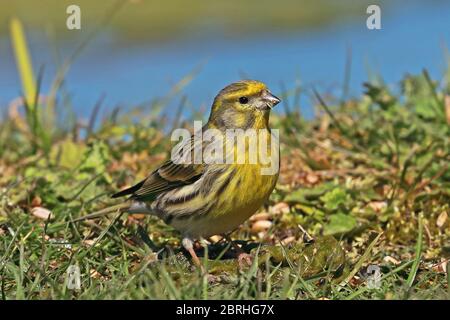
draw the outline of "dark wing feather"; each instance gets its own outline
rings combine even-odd
[[[144,184],[145,180],[142,181],[131,187],[116,193],[111,196],[111,198],[116,198],[124,196],[131,194],[132,194],[136,191]]]
[[[117,193],[112,196],[114,198],[130,195],[132,199],[148,201],[155,200],[156,196],[163,192],[185,185],[191,184],[201,177],[204,171],[204,164],[192,164],[194,163],[186,164],[176,164],[170,160],[167,161],[154,171],[145,179],[133,186]],[[193,144],[191,139],[190,143],[191,151],[193,151]]]

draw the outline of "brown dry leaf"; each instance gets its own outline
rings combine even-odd
[[[386,207],[387,209],[387,202],[383,201],[373,201],[369,203],[368,202],[368,206],[373,210],[378,213],[382,212]]]
[[[400,261],[396,259],[391,256],[385,256],[383,259],[384,262],[391,263],[395,265],[399,265],[401,263]]]
[[[32,207],[31,214],[34,216],[40,219],[47,220],[51,218],[52,212],[49,210],[45,208],[41,207],[34,207],[33,209]]]
[[[59,268],[60,266],[60,262],[56,260],[51,260],[49,264],[49,268],[53,270],[55,270]]]
[[[364,280],[357,276],[354,276],[354,277],[350,279],[349,283],[352,287],[356,287],[362,285],[364,282]]]
[[[35,196],[32,201],[31,204],[32,207],[40,207],[42,204],[42,200],[39,196]]]
[[[0,183],[5,177],[7,180],[7,177],[13,176],[15,173],[14,167],[10,165],[8,166],[7,166],[4,164],[0,163]],[[7,181],[6,179],[5,181]]]
[[[436,225],[440,228],[442,228],[446,222],[448,218],[448,215],[446,211],[443,211],[438,217],[436,223]]]
[[[134,218],[132,219],[140,220],[144,219],[146,215],[144,214],[130,214],[130,217]]]
[[[435,265],[434,265],[432,269],[436,272],[442,273],[446,273],[447,271],[447,267],[448,259],[442,259],[442,261]]]
[[[219,235],[214,235],[208,238],[214,243],[216,243],[223,239],[223,237]]]
[[[97,279],[101,278],[101,274],[97,271],[94,269],[90,269],[90,277],[96,279]]]
[[[315,161],[315,165],[320,168],[323,169],[330,169],[331,167],[330,159],[329,159],[328,155],[324,153],[323,149],[319,148],[314,148],[308,152],[311,160]]]
[[[140,220],[144,219],[146,215],[144,214],[129,214],[125,223],[125,225],[129,225],[138,224],[140,223]]]
[[[291,236],[287,237],[281,241],[281,243],[284,247],[285,246],[289,244],[296,241],[296,240],[295,236]]]
[[[94,245],[95,241],[96,240],[90,239],[85,239],[87,240],[83,240],[82,243],[88,247],[90,247]]]
[[[319,176],[317,174],[313,173],[308,173],[306,176],[306,181],[310,184],[315,184],[319,182]]]
[[[158,254],[153,252],[144,257],[143,261],[151,263],[159,261],[158,260]]]

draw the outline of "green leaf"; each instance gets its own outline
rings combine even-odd
[[[301,188],[294,191],[287,195],[284,200],[287,202],[306,203],[315,200],[319,199],[320,196],[324,195],[327,191],[332,190],[336,186],[332,183],[324,183],[313,188],[306,188],[308,189]]]
[[[324,204],[325,208],[331,210],[337,210],[340,205],[345,203],[348,199],[348,198],[347,194],[345,190],[340,188],[336,188],[332,190],[323,195],[320,199]]]
[[[299,209],[306,214],[311,216],[315,216],[316,218],[317,219],[322,219],[320,218],[324,217],[325,213],[322,211],[313,206],[310,206],[298,204],[294,207],[297,209]]]
[[[433,97],[434,92],[436,88],[437,84],[431,82],[424,74],[416,75],[417,76],[410,75],[405,78],[402,83],[403,91],[405,95],[406,99],[406,106],[415,110],[418,115],[426,119],[435,119],[438,117],[443,116],[443,113],[439,111],[441,107],[437,101]]]
[[[69,137],[57,147],[59,148],[53,148],[50,155],[50,158],[54,164],[59,160],[58,164],[62,167],[69,169],[75,168],[80,164],[81,160],[80,154],[82,154],[86,148],[84,145],[75,143]]]
[[[357,225],[357,221],[356,220],[353,216],[347,215],[343,213],[336,213],[338,214],[334,214],[329,217],[330,221],[329,222],[324,228],[324,235],[332,235],[341,234],[349,232],[354,229]]]
[[[98,174],[105,172],[108,164],[111,158],[108,146],[104,142],[100,141],[93,144],[85,153],[81,164],[79,170],[84,171],[94,172]]]

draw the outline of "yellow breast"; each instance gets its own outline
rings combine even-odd
[[[228,173],[233,173],[225,188],[218,187],[223,185],[223,180],[227,179],[228,175],[223,175],[220,180],[211,188],[207,202],[213,204],[213,206],[206,215],[194,215],[187,221],[174,221],[173,226],[181,231],[196,237],[203,237],[230,232],[244,222],[260,208],[268,198],[273,190],[278,179],[279,163],[279,154],[278,143],[271,149],[277,151],[269,153],[271,161],[268,165],[248,163],[248,148],[245,148],[246,161],[242,164],[230,164],[225,166]],[[268,169],[272,166],[272,170]]]

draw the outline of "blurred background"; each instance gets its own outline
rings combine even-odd
[[[0,109],[6,111],[10,102],[21,94],[21,82],[17,71],[9,33],[10,17],[18,17],[24,24],[35,74],[42,70],[43,79],[41,92],[44,96],[49,91],[58,71],[67,61],[70,65],[58,97],[60,103],[69,104],[80,117],[87,117],[102,96],[105,110],[119,106],[124,109],[139,105],[148,106],[159,97],[168,96],[166,112],[172,113],[181,102],[190,107],[186,110],[206,110],[216,93],[227,84],[242,78],[251,78],[265,81],[275,93],[288,92],[295,87],[301,87],[300,104],[302,113],[311,116],[310,88],[314,86],[320,90],[347,96],[360,95],[363,81],[377,78],[394,85],[406,72],[419,73],[425,68],[439,81],[447,70],[448,48],[450,41],[450,1],[431,0],[387,1],[308,0],[210,1],[107,0],[101,1],[73,0],[0,0]],[[368,4],[379,4],[382,11],[382,30],[368,30],[366,26]],[[81,7],[81,30],[67,30],[66,25],[66,7],[75,3]]]

